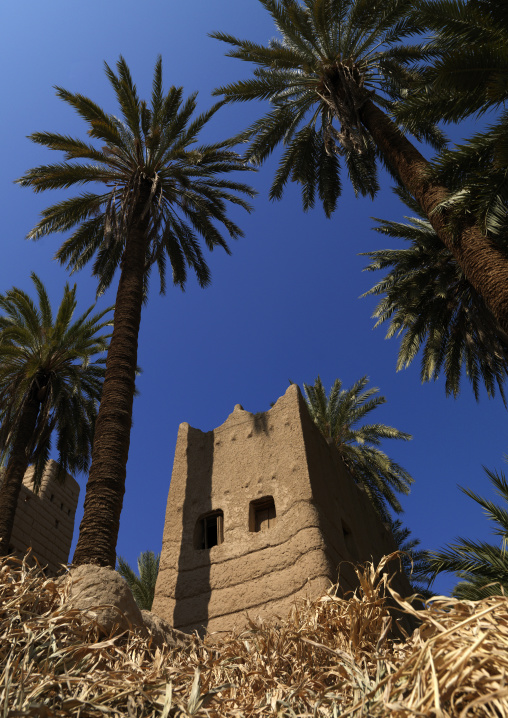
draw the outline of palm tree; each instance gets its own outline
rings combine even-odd
[[[0,555],[7,555],[19,495],[24,475],[29,463],[34,463],[34,485],[37,490],[50,454],[53,436],[56,431],[59,469],[56,477],[64,479],[66,472],[88,471],[98,403],[105,371],[104,359],[95,356],[107,350],[109,334],[100,334],[104,328],[112,323],[104,318],[112,307],[93,315],[93,306],[76,320],[72,321],[76,305],[76,287],[65,286],[62,300],[54,318],[47,293],[40,279],[33,272],[32,277],[38,297],[38,307],[23,290],[14,287],[0,297],[0,459],[7,464],[0,490]]]
[[[472,114],[481,117],[487,112],[496,119],[485,129],[454,149],[443,152],[434,163],[433,176],[454,191],[443,206],[458,217],[473,213],[480,225],[505,246],[508,227],[508,182],[506,172],[508,165],[508,113],[506,106],[508,99],[508,57],[506,50],[508,43],[508,7],[505,0],[472,0],[468,2],[452,0],[418,0],[413,11],[414,22],[433,33],[432,41],[426,47],[426,65],[423,69],[420,82],[396,109],[397,117],[410,128],[418,122],[415,118],[425,117],[427,121],[459,122]]]
[[[363,253],[371,259],[365,270],[372,271],[389,269],[388,273],[364,295],[383,295],[373,315],[377,320],[375,327],[388,322],[387,338],[397,335],[401,340],[396,370],[408,367],[421,349],[421,382],[436,380],[442,372],[446,376],[445,388],[447,395],[457,396],[460,390],[460,381],[463,368],[470,381],[477,401],[481,382],[490,397],[494,397],[497,388],[505,402],[504,385],[508,370],[508,336],[502,331],[481,297],[466,279],[452,254],[442,244],[416,202],[400,189],[397,193],[416,216],[408,219],[408,224],[377,219],[380,224],[377,231],[390,237],[405,239],[411,244],[406,248],[381,250]]]
[[[508,534],[508,483],[503,473],[492,472],[483,467],[495,488],[497,493],[507,504],[506,509],[480,496],[471,490],[460,487],[462,491],[480,505],[489,519],[497,525],[493,533],[502,538],[501,546],[458,537],[457,542],[437,552],[428,552],[429,570],[427,574],[431,584],[439,573],[446,572],[455,572],[461,580],[451,593],[457,598],[471,600],[479,600],[488,596],[508,592],[508,555],[507,550]]]
[[[252,63],[255,67],[253,77],[217,89],[214,94],[222,95],[226,102],[270,100],[271,110],[252,124],[239,138],[250,142],[246,157],[255,163],[262,163],[280,143],[284,150],[270,193],[271,199],[279,199],[289,179],[301,184],[304,210],[312,207],[318,196],[328,217],[334,210],[341,192],[340,163],[342,158],[356,193],[373,196],[377,192],[376,162],[379,158],[395,178],[415,197],[440,239],[452,254],[474,288],[483,298],[504,331],[508,333],[508,258],[503,250],[466,217],[455,227],[450,227],[447,211],[433,211],[450,196],[447,188],[428,176],[429,164],[389,116],[396,104],[420,78],[413,64],[425,57],[425,47],[398,45],[401,40],[418,32],[421,28],[409,16],[415,0],[258,0],[273,18],[279,37],[265,46],[218,31],[212,36],[233,46],[228,55]],[[409,127],[418,140],[426,140],[438,148],[443,148],[444,136],[420,113]]]
[[[248,169],[242,159],[230,149],[230,142],[196,146],[198,135],[214,115],[218,106],[192,119],[196,104],[196,94],[184,101],[182,88],[171,87],[165,95],[163,88],[161,58],[156,61],[150,107],[140,99],[124,58],[117,62],[117,74],[106,64],[106,73],[120,105],[121,119],[105,112],[89,98],[57,87],[57,95],[72,107],[87,124],[89,137],[105,143],[101,149],[81,140],[48,132],[32,134],[31,139],[36,143],[65,153],[65,162],[32,168],[17,182],[38,192],[88,183],[103,185],[103,192],[85,192],[51,206],[42,213],[42,219],[28,236],[34,240],[53,232],[75,231],[57,251],[57,258],[75,272],[95,257],[93,272],[98,278],[98,293],[110,286],[118,266],[120,270],[112,335],[86,493],[84,513],[73,563],[116,566],[115,551],[124,492],[131,425],[141,308],[147,297],[150,271],[157,264],[162,294],[166,289],[166,263],[171,265],[173,283],[184,289],[188,268],[193,269],[202,288],[210,283],[210,273],[198,241],[201,235],[210,251],[217,245],[229,253],[228,245],[214,223],[222,224],[233,239],[243,235],[240,229],[226,214],[230,203],[250,211],[250,206],[238,193],[254,196],[251,187],[228,178],[229,173]]]
[[[348,389],[342,389],[342,381],[336,378],[328,397],[319,375],[313,385],[303,384],[307,404],[311,417],[325,438],[336,447],[347,469],[357,484],[364,488],[376,511],[385,522],[390,520],[389,507],[398,513],[403,510],[394,492],[399,492],[407,495],[413,479],[408,472],[377,448],[383,439],[392,439],[411,440],[411,435],[384,424],[364,424],[355,428],[364,417],[376,408],[386,402],[385,396],[376,396],[380,390],[374,387],[366,390],[368,379],[365,375]]]
[[[142,610],[151,610],[154,598],[156,584],[159,568],[160,554],[155,555],[152,551],[147,551],[140,554],[137,560],[138,572],[137,576],[133,570],[125,559],[118,557],[118,562],[117,571],[126,581],[130,588],[138,607]]]

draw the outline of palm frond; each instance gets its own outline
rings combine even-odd
[[[460,487],[463,492],[479,504],[484,509],[488,519],[495,523],[494,534],[501,537],[501,545],[492,544],[460,537],[453,543],[438,551],[428,552],[427,557],[428,562],[427,577],[432,583],[438,574],[445,572],[456,573],[460,581],[452,592],[455,597],[470,600],[479,600],[490,595],[497,595],[508,591],[508,510],[482,497],[472,490]],[[492,472],[484,468],[501,499],[508,505],[508,483],[503,473]]]
[[[151,551],[147,551],[140,554],[137,561],[138,571],[138,576],[125,559],[119,556],[117,559],[118,564],[117,569],[118,573],[125,579],[140,609],[145,610],[151,610],[155,592],[155,587],[159,569],[160,554],[156,555]]]
[[[397,369],[407,368],[421,352],[421,382],[436,380],[444,374],[446,394],[458,396],[463,373],[469,378],[476,400],[480,395],[480,385],[484,386],[489,397],[493,397],[497,390],[505,401],[504,386],[508,368],[508,339],[481,298],[464,276],[451,253],[442,244],[428,221],[413,216],[405,223],[378,220],[377,231],[388,236],[408,240],[408,248],[396,250],[379,250],[364,254],[371,259],[366,271],[388,270],[387,275],[362,296],[374,295],[382,297],[375,310],[376,327],[387,322],[387,338],[397,336],[400,340]],[[399,195],[413,212],[423,213],[411,197],[399,189]]]

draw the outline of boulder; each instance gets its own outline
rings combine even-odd
[[[140,610],[135,601],[128,585],[118,572],[109,567],[101,567],[94,565],[81,565],[70,569],[59,581],[68,591],[68,601],[73,608],[84,611],[95,618],[102,631],[107,635],[122,633],[127,630],[135,630],[145,637],[151,637],[154,647],[161,647],[165,644],[171,648],[183,648],[193,642],[193,637],[173,628],[171,624],[150,611]]]
[[[182,632],[172,627],[168,621],[147,610],[142,610],[141,612],[145,628],[147,629],[152,638],[154,645],[161,648],[165,644],[171,648],[182,648],[187,646],[193,642],[193,636]]]
[[[126,582],[116,571],[109,567],[100,567],[96,565],[81,565],[73,568],[59,580],[69,589],[69,600],[73,608],[85,610],[95,617],[102,630],[108,635],[121,632],[130,629],[144,629],[143,617]]]

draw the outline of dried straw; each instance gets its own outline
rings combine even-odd
[[[500,718],[508,717],[508,599],[502,596],[471,602],[438,597],[420,611],[389,588],[386,571],[387,557],[376,567],[369,565],[357,570],[360,586],[353,596],[341,599],[332,589],[319,599],[297,602],[287,620],[250,622],[242,633],[196,639],[188,647],[160,650],[135,632],[104,637],[93,617],[71,607],[65,587],[46,577],[38,567],[29,566],[27,560],[4,559],[0,564],[0,718],[28,716],[163,718],[190,716],[230,717],[278,716],[282,718],[407,716],[466,717],[486,716]],[[417,620],[420,626],[405,640],[395,638],[385,596],[387,589],[402,611]]]

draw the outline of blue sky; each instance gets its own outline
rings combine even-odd
[[[220,425],[238,402],[251,412],[263,411],[286,390],[289,381],[312,383],[319,373],[327,388],[339,376],[347,387],[366,373],[388,401],[372,417],[414,435],[412,442],[386,442],[384,449],[413,475],[415,482],[411,495],[403,500],[403,520],[426,549],[439,548],[459,535],[486,540],[493,538],[481,508],[457,489],[458,483],[490,497],[494,495],[481,467],[502,468],[502,457],[506,450],[506,411],[500,399],[475,401],[467,382],[457,400],[445,398],[444,381],[420,385],[418,361],[408,370],[396,373],[397,340],[385,341],[383,328],[373,330],[374,298],[358,299],[380,277],[362,271],[367,261],[357,253],[397,245],[372,231],[372,216],[400,221],[406,210],[391,192],[389,178],[382,176],[382,189],[374,201],[355,198],[347,183],[337,211],[329,221],[319,208],[304,215],[297,189],[290,186],[281,202],[270,203],[267,196],[277,157],[249,178],[259,192],[254,213],[232,212],[246,236],[231,244],[232,256],[219,251],[207,255],[214,283],[203,291],[191,278],[184,293],[170,286],[165,297],[160,297],[155,279],[142,318],[139,359],[143,372],[138,382],[125,497],[117,551],[133,565],[141,550],[159,551],[178,424],[184,420],[205,431]],[[29,274],[34,269],[48,286],[54,303],[59,301],[68,272],[51,259],[64,238],[55,235],[33,243],[23,239],[36,222],[40,211],[63,196],[56,192],[37,195],[12,183],[30,167],[59,160],[57,154],[34,145],[25,137],[35,131],[49,130],[84,137],[84,123],[54,94],[54,84],[87,95],[112,114],[118,112],[103,70],[103,60],[113,66],[121,53],[127,60],[141,96],[149,97],[153,67],[158,54],[162,54],[166,86],[183,85],[188,94],[198,89],[198,108],[204,110],[212,104],[211,90],[248,74],[248,65],[224,56],[227,46],[206,36],[209,31],[220,30],[264,43],[276,33],[259,0],[158,0],[73,3],[53,0],[47,3],[23,0],[0,6],[3,111],[0,116],[2,152],[0,170],[3,205],[2,253],[0,263],[0,293],[14,285],[30,290]],[[220,140],[243,128],[262,113],[262,106],[248,105],[222,108],[203,137],[205,141]],[[95,300],[95,282],[88,267],[72,277],[78,284],[79,307],[83,310]],[[441,577],[435,585],[438,592],[450,591],[454,577]],[[472,132],[472,124],[450,131],[457,141]],[[98,303],[101,308],[113,303],[116,283]],[[82,513],[85,478],[78,476],[82,489],[74,540]]]

